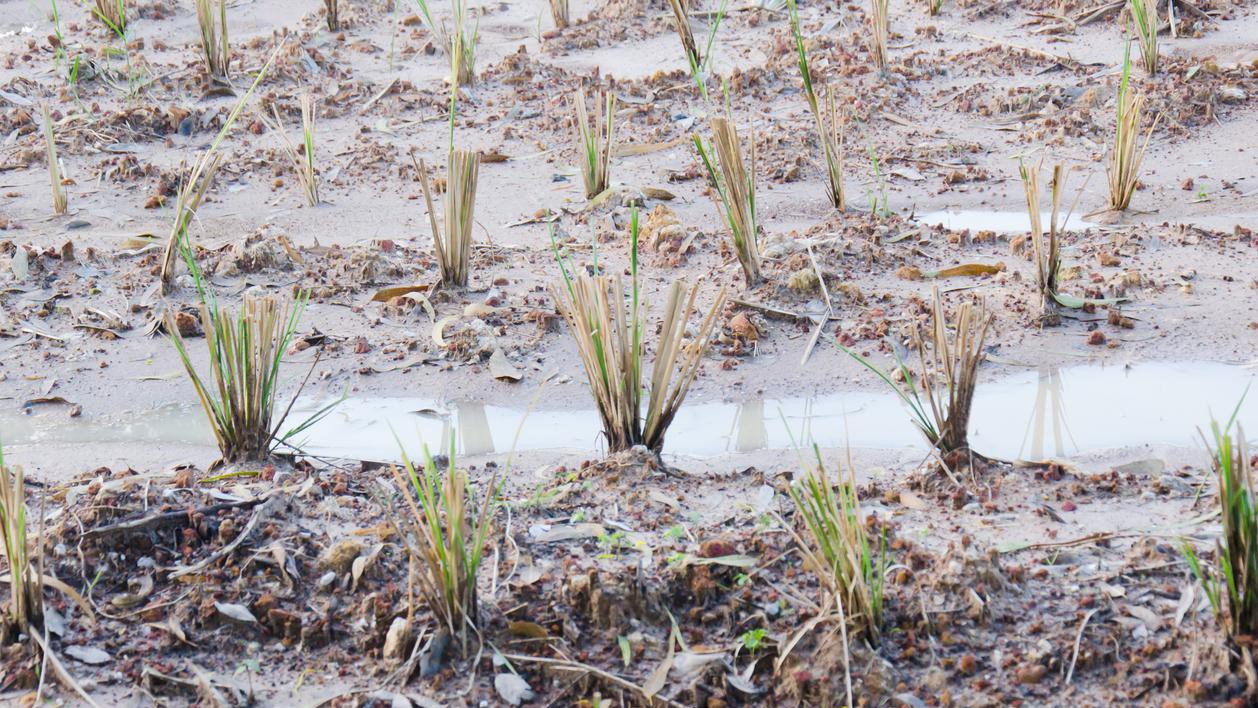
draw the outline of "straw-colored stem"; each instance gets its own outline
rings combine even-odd
[[[916,330],[914,337],[921,362],[921,382],[933,417],[938,438],[934,443],[943,452],[968,449],[968,423],[977,380],[977,369],[984,356],[983,345],[993,317],[980,303],[977,307],[967,301],[958,308],[953,322],[955,333],[949,336],[949,322],[943,307],[938,287],[932,289],[932,323],[928,339]],[[930,345],[928,354],[927,339]]]
[[[889,13],[889,0],[870,0],[870,48],[877,68],[882,72],[886,71],[888,63]]]
[[[681,280],[674,281],[667,292],[659,328],[655,360],[651,370],[645,413],[642,407],[643,337],[647,329],[639,292],[637,265],[637,212],[631,216],[631,289],[626,293],[620,272],[607,275],[570,274],[563,268],[564,281],[551,286],[552,297],[576,344],[601,419],[609,450],[614,453],[640,444],[657,453],[662,450],[665,435],[699,369],[726,294],[721,290],[692,339],[687,336],[687,324],[695,310],[698,286],[689,287]]]
[[[716,192],[718,208],[723,214],[733,242],[734,250],[742,267],[748,288],[762,281],[756,216],[754,171],[756,163],[754,138],[750,143],[749,153],[750,171],[744,162],[735,123],[730,118],[718,116],[711,119],[712,145],[707,145],[698,134],[694,138],[698,152]]]
[[[340,30],[338,0],[324,0],[326,12],[326,20],[329,31],[335,32]]]
[[[53,208],[55,214],[65,214],[68,207],[68,197],[63,182],[61,167],[56,148],[53,122],[48,106],[44,104],[41,111],[42,119],[42,127],[46,145],[46,157],[48,166]]]
[[[226,15],[226,0],[196,0],[196,13],[204,61],[207,74],[211,80],[226,80],[229,72],[230,54]]]
[[[0,448],[0,532],[6,564],[11,579],[9,583],[10,597],[7,609],[8,619],[11,625],[20,632],[25,632],[32,623],[41,623],[43,615],[41,574],[29,558],[26,519],[24,474],[21,467],[9,467],[5,465],[3,452]]]
[[[475,204],[480,158],[480,152],[463,150],[452,150],[448,155],[446,189],[444,197],[444,228],[438,227],[426,165],[421,159],[421,182],[424,193],[434,240],[434,252],[437,258],[443,285],[454,287],[467,286],[475,210]]]
[[[570,21],[569,16],[569,4],[568,0],[549,0],[549,4],[552,18],[556,28],[564,28],[568,26]]]
[[[109,30],[119,36],[125,34],[127,23],[125,0],[95,0],[92,14],[105,24]]]
[[[679,36],[689,63],[693,71],[702,66],[702,58],[692,31],[686,0],[669,0],[674,27]]]
[[[787,486],[793,504],[797,524],[783,524],[795,541],[806,569],[815,575],[826,597],[819,605],[823,607],[837,607],[839,622],[875,643],[880,639],[884,600],[884,577],[888,564],[884,544],[880,539],[876,545],[871,542],[863,520],[853,471],[849,460],[846,478],[831,482],[821,462],[820,452],[816,452],[817,464],[806,472],[802,479]]]
[[[580,165],[587,199],[591,199],[606,190],[609,185],[609,165],[614,142],[614,118],[616,103],[614,94],[608,92],[595,104],[598,109],[592,120],[588,113],[584,90],[579,90],[573,99],[578,142],[581,160]]]
[[[1029,168],[1020,164],[1020,173],[1025,192],[1030,228],[1030,237],[1036,268],[1036,286],[1041,298],[1041,307],[1046,314],[1055,309],[1055,295],[1057,291],[1057,275],[1061,265],[1058,218],[1064,175],[1063,167],[1059,164],[1054,166],[1052,173],[1050,225],[1046,233],[1041,219],[1039,167]]]
[[[1145,97],[1129,83],[1129,50],[1116,99],[1116,117],[1114,141],[1109,152],[1106,170],[1109,195],[1109,208],[1116,211],[1127,210],[1139,182],[1139,168],[1148,145],[1160,117],[1155,118],[1145,133],[1143,141],[1140,140],[1140,127]]]
[[[315,140],[315,110],[313,97],[307,93],[299,98],[302,121],[302,142],[300,146],[295,145],[288,136],[277,107],[272,104],[272,118],[262,117],[269,130],[280,138],[284,153],[293,167],[304,194],[308,206],[317,206],[320,202],[318,191],[318,178],[314,160]]]
[[[1157,12],[1157,0],[1129,0],[1129,8],[1132,20],[1139,42],[1143,67],[1150,76],[1157,72],[1158,60],[1158,46],[1157,37],[1159,29],[1159,20]]]

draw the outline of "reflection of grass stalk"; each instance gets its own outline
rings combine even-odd
[[[844,134],[842,117],[836,110],[832,91],[826,90],[824,113],[814,89],[795,1],[788,0],[789,18],[796,45],[797,58],[807,100],[815,122],[822,147],[827,170],[827,193],[833,206],[841,212],[845,210],[846,204],[842,181],[843,157],[842,153]]]
[[[1114,143],[1110,151],[1106,172],[1108,180],[1110,209],[1119,211],[1127,209],[1137,187],[1139,167],[1158,120],[1156,118],[1146,133],[1142,145],[1139,141],[1139,133],[1144,97],[1130,85],[1130,44],[1128,44],[1122,76],[1116,101],[1116,125]]]
[[[267,73],[284,43],[280,42],[258,73],[247,92],[241,97],[228,115],[215,138],[185,178],[177,196],[175,207],[175,216],[165,249],[161,277],[164,289],[173,279],[178,259],[187,240],[187,232],[223,158],[217,150],[239,116],[248,100]]]
[[[589,117],[584,90],[580,90],[574,97],[575,116],[581,160],[580,166],[587,198],[593,198],[608,188],[609,182],[609,164],[614,142],[614,128],[615,96],[610,92],[606,93],[602,101],[602,113],[596,113],[592,122]]]
[[[1245,674],[1252,676],[1254,671],[1250,646],[1242,640],[1258,635],[1258,509],[1248,448],[1243,430],[1237,423],[1234,438],[1231,432],[1236,413],[1225,426],[1214,420],[1211,425],[1214,442],[1205,441],[1211,452],[1211,466],[1216,478],[1221,509],[1222,535],[1216,544],[1215,567],[1207,570],[1191,545],[1184,541],[1181,548],[1191,570],[1202,584],[1215,615],[1224,621],[1228,635],[1242,647]]]
[[[434,240],[434,249],[439,265],[442,283],[448,286],[467,286],[474,219],[474,214],[480,156],[479,151],[451,150],[448,157],[447,168],[446,191],[444,199],[444,230],[438,227],[426,165],[421,159],[420,164],[422,185]]]
[[[414,542],[407,541],[408,550],[417,563],[416,579],[421,594],[440,625],[439,633],[458,640],[461,654],[467,657],[469,629],[474,629],[478,620],[477,576],[485,546],[493,530],[493,518],[496,505],[497,471],[491,476],[478,509],[474,500],[468,509],[468,476],[455,465],[456,440],[451,434],[445,471],[439,471],[425,444],[422,449],[423,465],[418,470],[403,451],[404,474],[395,467],[391,468],[396,483],[403,495],[410,511]]]
[[[263,119],[268,124],[268,128],[280,137],[284,151],[293,166],[309,206],[317,206],[320,202],[318,194],[318,180],[314,162],[314,145],[315,117],[313,97],[307,93],[300,97],[303,139],[301,149],[297,148],[289,138],[285,130],[277,108],[272,104],[273,119]]]
[[[120,37],[124,37],[127,21],[124,0],[96,0],[91,12],[105,24],[115,34]]]
[[[718,209],[723,213],[748,286],[753,286],[761,282],[760,257],[758,243],[755,200],[755,149],[754,138],[750,143],[750,171],[744,162],[737,131],[732,119],[720,116],[711,118],[712,144],[708,144],[696,133],[694,142],[718,197]]]
[[[45,103],[42,107],[42,125],[46,146],[46,153],[51,187],[52,201],[55,214],[63,214],[67,211],[68,199],[63,183],[59,160],[56,148],[52,117],[48,107]]]
[[[887,68],[888,58],[887,48],[889,33],[889,0],[870,0],[870,15],[871,33],[870,38],[871,52],[874,57],[876,65],[880,71],[885,72]]]
[[[687,323],[695,309],[698,285],[688,288],[685,282],[675,279],[668,291],[659,330],[656,357],[651,372],[644,417],[642,403],[643,338],[647,330],[639,289],[638,268],[638,213],[631,212],[630,234],[631,288],[627,303],[621,275],[570,273],[557,251],[564,283],[551,285],[552,296],[576,343],[611,452],[620,452],[640,444],[657,453],[663,448],[664,436],[697,373],[726,294],[721,291],[692,339],[687,337]]]
[[[569,4],[568,0],[549,0],[549,4],[552,17],[554,23],[557,28],[564,28],[568,26],[569,22]]]
[[[837,489],[826,474],[819,451],[814,447],[817,464],[806,472],[802,479],[787,487],[798,520],[802,522],[802,533],[791,524],[784,524],[800,550],[805,568],[816,576],[829,601],[835,603],[845,625],[876,643],[880,634],[884,603],[884,576],[888,563],[884,542],[879,542],[876,551],[871,543],[864,524],[852,469],[849,463],[847,478],[838,480]]]
[[[230,60],[230,51],[226,18],[226,0],[218,0],[216,13],[213,0],[196,0],[196,13],[207,74],[212,79],[227,79]]]
[[[927,338],[917,329],[912,336],[919,353],[920,368],[919,372],[920,390],[913,382],[913,376],[906,362],[898,360],[899,384],[860,354],[839,344],[842,349],[886,383],[910,410],[915,425],[928,441],[942,452],[968,449],[968,425],[973,397],[977,382],[977,369],[984,356],[983,345],[993,316],[980,305],[965,303],[958,308],[954,321],[955,335],[949,336],[949,324],[936,286],[933,290],[932,326]]]
[[[1150,75],[1156,74],[1158,59],[1157,37],[1159,20],[1157,13],[1157,0],[1129,0],[1129,8],[1138,37],[1144,69]]]
[[[339,15],[338,0],[324,0],[326,11],[326,20],[329,31],[335,32],[339,30]]]
[[[23,470],[19,467],[6,467],[4,463],[3,450],[0,448],[0,533],[3,543],[3,550],[10,578],[10,600],[7,608],[10,622],[19,632],[26,632],[31,623],[41,621],[43,611],[40,573],[32,564],[29,557],[25,510],[25,491]]]

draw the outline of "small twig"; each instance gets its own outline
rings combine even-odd
[[[29,635],[40,645],[41,649],[51,665],[54,673],[61,682],[80,696],[90,705],[96,708],[100,708],[99,704],[92,699],[68,671],[57,656],[53,653],[43,637],[37,632],[33,632]]]
[[[267,502],[255,511],[249,521],[233,541],[201,561],[191,566],[183,566],[173,569],[167,579],[174,579],[203,570],[219,560],[231,554],[252,532],[263,518],[267,517],[283,498],[274,494],[261,499]]]
[[[1078,656],[1082,637],[1088,623],[1091,618],[1100,608],[1094,608],[1087,613],[1082,621],[1075,640],[1070,664],[1065,679],[1065,684],[1070,685]]]
[[[98,537],[115,533],[145,529],[176,523],[182,520],[186,520],[195,515],[213,516],[224,510],[236,508],[251,508],[266,501],[266,496],[261,498],[231,502],[223,502],[191,510],[185,509],[154,514],[87,530],[80,537],[85,539]]]

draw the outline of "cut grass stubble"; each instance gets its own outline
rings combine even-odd
[[[840,344],[838,346],[885,382],[909,409],[914,424],[932,446],[944,453],[968,450],[968,426],[978,373],[978,367],[984,357],[983,346],[989,328],[995,317],[980,303],[965,302],[957,308],[953,321],[949,323],[937,286],[932,291],[932,320],[928,334],[924,336],[920,328],[913,331],[912,340],[919,357],[918,384],[914,384],[913,375],[905,361],[897,361],[899,383],[859,353]],[[949,334],[950,323],[955,333]]]
[[[715,190],[717,207],[724,217],[732,239],[735,252],[742,268],[747,286],[753,287],[762,281],[756,212],[755,167],[755,140],[751,139],[749,150],[750,171],[744,162],[737,130],[732,118],[716,116],[711,119],[712,143],[708,144],[696,133],[693,139],[704,167]]]
[[[1145,97],[1130,84],[1130,44],[1128,44],[1124,62],[1124,68],[1116,99],[1116,118],[1114,142],[1110,150],[1106,170],[1109,192],[1109,208],[1116,211],[1127,210],[1139,182],[1139,168],[1153,133],[1161,116],[1156,117],[1140,142],[1140,125]]]
[[[263,113],[262,118],[268,129],[278,135],[282,143],[284,153],[288,157],[304,193],[308,206],[317,206],[320,202],[318,191],[318,180],[314,157],[315,125],[315,109],[313,97],[307,93],[300,96],[300,107],[302,123],[302,144],[299,148],[293,144],[286,131],[276,106],[272,104],[272,118],[267,118]]]
[[[662,450],[665,434],[699,369],[726,295],[723,289],[703,319],[692,341],[687,339],[687,322],[694,311],[699,286],[688,287],[684,281],[675,280],[666,293],[645,411],[642,406],[643,341],[646,326],[638,279],[638,216],[635,210],[631,215],[631,287],[627,299],[622,275],[572,273],[557,252],[564,282],[551,285],[552,296],[576,344],[606,435],[609,451],[616,453],[640,444],[658,454]]]
[[[819,100],[814,88],[796,4],[794,0],[788,0],[789,19],[796,46],[798,64],[807,100],[814,119],[822,149],[827,171],[827,193],[832,206],[840,212],[846,211],[846,201],[843,186],[843,174],[844,120],[841,113],[837,111],[832,91],[826,90],[823,105]]]
[[[213,82],[224,82],[228,78],[230,61],[230,51],[226,15],[226,0],[196,0],[196,14],[200,35],[203,57],[208,78]]]
[[[444,229],[439,227],[433,202],[426,163],[420,160],[421,181],[433,236],[435,254],[439,264],[441,283],[448,287],[462,287],[468,284],[469,268],[480,157],[480,152],[463,150],[450,150],[447,163],[446,191],[444,197]]]
[[[473,498],[468,508],[469,485],[466,473],[455,466],[455,438],[451,435],[444,473],[439,470],[426,445],[422,448],[423,464],[418,470],[403,451],[403,471],[393,466],[391,471],[410,511],[411,536],[403,535],[412,558],[418,562],[414,573],[421,595],[440,625],[439,633],[457,640],[461,656],[468,656],[469,630],[475,632],[478,619],[477,578],[485,546],[492,532],[497,486],[497,470],[490,479],[478,506]]]
[[[580,163],[586,198],[591,199],[600,194],[608,188],[610,159],[614,144],[614,118],[616,103],[614,94],[609,92],[597,99],[596,106],[601,107],[601,112],[596,112],[591,122],[588,112],[584,90],[579,90],[573,100],[579,150]]]
[[[0,447],[0,534],[4,545],[3,550],[10,578],[10,598],[7,608],[9,625],[19,632],[25,632],[32,623],[41,623],[43,610],[41,573],[32,564],[29,557],[26,519],[24,474],[21,467],[9,467],[5,465],[3,451]]]

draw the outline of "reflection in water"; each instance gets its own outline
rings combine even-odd
[[[761,449],[767,446],[768,437],[765,424],[764,403],[763,399],[759,399],[739,404],[736,409],[734,424],[734,450],[738,452],[747,452]]]
[[[1083,366],[1022,372],[978,386],[972,412],[970,440],[977,451],[1001,458],[1044,457],[1147,444],[1196,446],[1195,430],[1213,415],[1228,415],[1256,375],[1252,370],[1218,363],[1155,363],[1130,366]],[[506,452],[519,429],[519,450],[597,450],[601,423],[594,409],[532,411],[462,401],[444,409],[429,400],[413,398],[347,399],[294,443],[308,454],[366,460],[397,460],[399,439],[414,459],[421,441],[438,447],[453,427],[458,433],[459,455],[478,455]],[[680,408],[664,444],[666,453],[698,457],[765,449],[787,450],[814,442],[825,448],[925,448],[899,399],[884,389],[830,394],[810,398],[762,399],[731,403],[694,401]],[[214,444],[200,409],[191,405],[174,405],[155,410],[108,417],[67,418],[65,407],[42,407],[29,417],[0,409],[0,432],[9,448],[28,456],[55,454],[55,446],[134,442],[159,446],[163,443]],[[1239,419],[1249,430],[1258,430],[1258,396],[1249,396],[1239,411]],[[321,401],[301,400],[292,413],[296,420],[319,409]]]
[[[1075,450],[1079,449],[1067,424],[1063,398],[1063,387],[1059,366],[1041,367],[1039,373],[1035,401],[1027,428],[1027,432],[1019,449],[1019,457],[1035,460],[1046,459],[1044,448],[1044,438],[1047,431],[1051,429],[1053,445],[1051,456],[1060,457],[1067,455],[1062,434],[1063,428],[1070,437]],[[1026,447],[1028,436],[1031,442],[1029,452]]]

